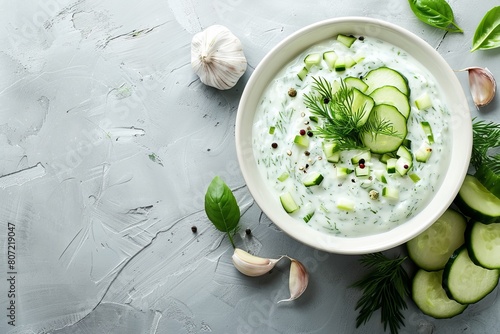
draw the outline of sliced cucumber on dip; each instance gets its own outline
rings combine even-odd
[[[408,96],[401,92],[397,87],[389,85],[385,85],[376,89],[369,94],[373,99],[377,105],[382,104],[386,104],[394,106],[405,118],[408,118],[411,108],[409,103]]]
[[[443,270],[431,272],[419,269],[413,279],[412,286],[412,296],[413,300],[419,309],[425,314],[438,319],[450,318],[462,313],[468,306],[459,303],[449,298],[442,286],[442,282]]]
[[[500,270],[496,269],[492,270],[477,266],[470,258],[466,247],[464,244],[452,254],[444,269],[443,276],[443,287],[449,297],[462,304],[470,304],[478,302],[491,292],[497,286],[500,275]]]
[[[485,187],[479,181],[475,176],[467,175],[463,183],[455,200],[456,204],[465,215],[486,224],[500,222],[500,199],[493,194]]]
[[[471,259],[475,264],[490,269],[500,269],[500,224],[484,224],[477,221],[470,221],[465,235],[468,252]]]
[[[406,118],[393,106],[385,104],[381,104],[374,107],[371,113],[369,121],[374,124],[385,122],[392,124],[392,128],[394,135],[376,134],[372,132],[364,132],[362,135],[362,141],[372,152],[382,154],[396,151],[401,145],[407,134],[407,125]]]
[[[386,67],[380,67],[369,71],[363,80],[369,87],[366,93],[370,94],[375,90],[380,87],[385,86],[394,86],[400,91],[407,96],[411,95],[410,94],[410,90],[407,78],[396,70]]]
[[[465,242],[464,235],[467,224],[466,218],[458,212],[451,209],[447,209],[440,218],[421,234],[407,242],[407,248],[410,257],[417,266],[428,271],[440,270],[444,268],[448,260],[455,250]]]

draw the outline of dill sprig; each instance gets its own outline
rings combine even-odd
[[[329,81],[322,77],[317,78],[313,77],[313,82],[310,94],[304,94],[304,102],[306,106],[312,113],[320,118],[323,122],[313,131],[319,136],[325,139],[336,141],[340,149],[345,150],[363,148],[362,134],[368,132],[375,136],[382,134],[390,136],[400,137],[402,135],[395,131],[392,123],[386,120],[382,120],[378,117],[371,117],[363,124],[361,124],[367,113],[372,111],[367,109],[365,104],[358,107],[355,106],[353,88],[348,87],[343,80],[340,80],[340,85],[334,94],[332,87]]]
[[[473,122],[473,145],[471,159],[472,166],[477,170],[482,165],[487,165],[495,174],[500,174],[500,154],[498,151],[500,148],[500,123],[496,123],[482,120],[477,120],[474,117]]]
[[[396,334],[404,323],[404,317],[401,311],[408,308],[405,299],[410,293],[410,279],[402,264],[408,257],[402,257],[391,259],[379,252],[365,255],[359,260],[363,265],[374,269],[367,275],[352,285],[354,287],[359,288],[363,291],[363,295],[357,303],[356,308],[359,312],[356,323],[356,327],[366,323],[371,317],[374,312],[380,309],[381,313],[381,320],[384,325],[384,330],[389,327],[391,334]]]

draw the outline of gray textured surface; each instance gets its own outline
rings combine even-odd
[[[348,286],[363,274],[356,257],[327,254],[303,246],[276,229],[251,199],[239,170],[234,145],[234,121],[241,91],[256,65],[275,44],[305,25],[331,17],[358,15],[383,19],[411,30],[437,49],[455,70],[470,66],[488,67],[496,77],[500,76],[500,50],[469,52],[473,33],[484,13],[499,1],[449,1],[465,34],[448,34],[423,24],[415,18],[405,0],[308,1],[262,1],[220,0],[73,1],[45,0],[4,1],[0,3],[0,242],[2,249],[0,283],[0,333],[383,333],[377,314],[367,325],[356,330],[354,304],[361,294]],[[242,208],[241,231],[235,241],[242,247],[268,257],[286,253],[302,261],[310,271],[310,287],[297,302],[277,305],[276,301],[287,297],[288,266],[283,263],[265,277],[251,279],[240,275],[231,265],[232,246],[207,220],[203,210],[203,195],[213,175],[220,175],[232,188]],[[190,67],[190,44],[193,34],[214,23],[225,25],[242,41],[249,64],[247,72],[233,89],[222,92],[202,85]],[[410,303],[404,333],[499,333],[500,302],[495,289],[493,294],[452,320],[434,320],[421,314]],[[7,239],[9,223],[15,225],[15,285],[16,327],[8,325]],[[457,73],[467,94],[473,115],[500,122],[499,98],[478,114],[469,98],[466,73]],[[246,237],[244,228],[252,228],[253,238]],[[194,224],[199,228],[195,235],[190,230]]]

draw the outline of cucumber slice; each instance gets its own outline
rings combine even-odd
[[[453,299],[462,304],[470,304],[475,303],[482,299],[492,291],[497,286],[500,275],[500,270],[496,269],[492,270],[475,265],[469,257],[467,249],[465,245],[463,245],[453,253],[445,266],[443,274],[443,287],[449,298]]]
[[[309,187],[321,184],[324,178],[322,174],[318,172],[312,172],[308,174],[307,175],[302,181],[303,183],[306,187]]]
[[[477,221],[469,222],[467,230],[465,234],[467,248],[470,258],[475,264],[488,269],[500,269],[500,224],[484,224]]]
[[[337,40],[343,44],[347,47],[351,47],[351,45],[355,42],[357,38],[351,35],[348,35],[340,34],[337,36]]]
[[[346,167],[337,167],[336,170],[336,174],[338,178],[343,178],[350,174],[355,170],[351,169],[350,169]]]
[[[300,208],[299,207],[293,198],[290,192],[287,192],[280,195],[280,201],[283,207],[287,213],[292,213],[298,210]]]
[[[466,218],[460,213],[451,209],[447,209],[440,218],[422,233],[416,237],[407,242],[407,247],[409,256],[417,266],[428,271],[443,270],[448,260],[455,250],[465,242],[464,235],[467,224]]]
[[[302,147],[307,148],[309,145],[309,141],[308,137],[300,135],[296,135],[294,139],[294,143]]]
[[[415,104],[418,109],[420,110],[424,110],[429,108],[432,107],[432,102],[429,95],[425,92],[415,100]]]
[[[352,102],[349,106],[354,118],[357,120],[357,127],[359,128],[363,126],[368,120],[375,103],[373,99],[370,96],[366,95],[356,88],[352,88],[352,98],[351,102]]]
[[[370,117],[368,121],[375,127],[379,124],[387,123],[392,125],[391,129],[395,135],[377,134],[370,131],[366,131],[362,133],[361,138],[364,145],[374,153],[382,154],[392,152],[399,148],[407,134],[407,124],[406,119],[394,106],[383,104],[373,107]]]
[[[306,67],[303,67],[297,74],[298,78],[302,81],[304,80],[307,75],[309,71]]]
[[[394,106],[405,118],[408,118],[411,108],[408,99],[408,97],[397,88],[389,85],[385,85],[376,89],[369,94],[374,100],[376,105],[382,104],[386,104]]]
[[[386,67],[380,67],[370,71],[363,79],[368,85],[369,87],[366,94],[369,94],[378,88],[387,85],[394,86],[404,94],[409,97],[410,91],[407,78],[396,70]]]
[[[426,163],[430,157],[432,152],[432,149],[427,143],[423,142],[420,147],[415,153],[415,157],[416,161]]]
[[[475,176],[482,185],[498,198],[500,198],[500,175],[496,173],[487,165],[483,163],[478,169],[475,174]]]
[[[351,163],[354,164],[358,164],[361,160],[362,159],[366,161],[364,162],[370,161],[372,157],[372,155],[370,151],[364,151],[355,155],[351,158]]]
[[[356,88],[360,91],[364,93],[368,89],[368,85],[362,80],[358,78],[354,77],[348,77],[344,79],[344,83],[345,83],[347,87],[352,88]]]
[[[312,54],[308,54],[304,59],[305,67],[308,69],[312,68],[314,66],[318,66],[321,62],[322,58],[322,54],[318,53],[310,53]]]
[[[461,304],[449,298],[442,286],[442,281],[443,271],[428,272],[423,269],[419,269],[415,275],[412,282],[412,299],[420,310],[425,314],[438,319],[450,318],[462,313],[466,309],[468,305]]]
[[[398,200],[399,198],[399,190],[396,188],[387,186],[382,189],[382,196],[392,200]]]
[[[500,222],[500,199],[493,194],[480,183],[477,178],[471,175],[467,175],[455,199],[456,204],[465,215],[470,217],[475,220],[481,221],[483,223],[493,223]]]
[[[354,210],[354,202],[350,200],[342,198],[338,200],[337,204],[337,208],[343,210],[347,211],[351,211]]]
[[[429,122],[425,121],[422,121],[421,124],[422,130],[423,128],[424,133],[427,137],[428,142],[431,144],[435,143],[434,142],[434,138],[431,126],[430,126]]]
[[[330,70],[333,70],[335,68],[335,64],[338,57],[335,51],[327,51],[323,53],[323,59],[326,63],[328,66]]]

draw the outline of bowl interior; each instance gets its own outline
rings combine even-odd
[[[289,36],[267,54],[250,77],[241,99],[236,120],[236,147],[241,170],[250,191],[259,206],[270,219],[274,223],[287,234],[303,243],[315,248],[334,253],[347,254],[361,254],[385,250],[402,244],[422,232],[435,221],[449,206],[455,197],[468,170],[472,140],[472,127],[468,103],[462,88],[454,72],[440,55],[424,41],[415,35],[395,25],[375,19],[356,17],[347,17],[322,21],[306,27]],[[419,212],[406,222],[391,230],[383,233],[367,236],[352,238],[339,237],[315,230],[303,223],[291,217],[283,210],[279,201],[271,192],[265,181],[260,175],[253,153],[252,142],[252,127],[257,106],[264,91],[269,83],[282,68],[307,48],[324,40],[334,37],[340,33],[369,36],[386,41],[404,50],[414,58],[433,75],[444,96],[444,100],[451,112],[451,146],[447,158],[442,162],[448,164],[442,176],[440,185],[431,201]]]

